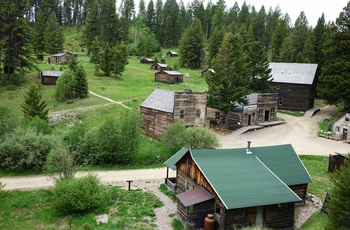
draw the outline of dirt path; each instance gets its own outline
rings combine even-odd
[[[319,111],[312,117],[296,117],[284,114],[278,114],[279,117],[283,118],[286,122],[285,124],[269,127],[254,131],[250,131],[240,135],[231,134],[225,135],[218,135],[219,140],[222,148],[232,148],[247,147],[247,141],[252,141],[251,146],[264,146],[284,144],[291,144],[295,150],[299,155],[322,155],[327,156],[335,152],[348,153],[350,152],[350,144],[343,143],[342,141],[338,141],[317,137],[318,127],[317,122],[322,121],[324,117],[328,115],[335,107],[327,106]]]
[[[112,103],[118,104],[119,105],[125,108],[130,109],[132,109],[124,104],[122,103],[124,102],[117,102],[111,99],[100,95],[94,92],[90,91],[89,92],[90,94],[101,98]]]

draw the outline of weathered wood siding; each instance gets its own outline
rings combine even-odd
[[[59,77],[49,76],[42,76],[41,79],[41,83],[44,85],[55,85],[58,78]]]
[[[66,61],[68,61],[71,55],[72,54],[65,53],[67,54],[65,54],[61,56],[51,56],[53,57],[49,60],[51,60],[51,64],[61,64],[65,62]]]
[[[257,109],[256,116],[257,123],[260,123],[266,121],[276,121],[277,116],[278,98],[278,94],[276,93],[264,93],[258,95]],[[262,111],[262,115],[260,118],[258,113],[260,108]],[[268,115],[267,117],[265,116]]]
[[[151,64],[151,69],[156,70],[162,71],[160,70],[165,70],[168,68],[164,67],[163,67],[157,64],[153,64],[152,66]]]
[[[155,73],[155,81],[157,82],[161,82],[171,84],[179,83],[183,82],[183,75],[170,75],[164,72],[157,72],[159,73]]]
[[[301,185],[297,185],[289,186],[289,188],[303,200],[298,203],[295,204],[299,204],[301,205],[305,203],[307,194],[307,190],[308,184],[299,184]]]
[[[199,126],[203,127],[205,122],[206,112],[206,105],[207,93],[179,92],[175,92],[175,96],[174,117],[174,121],[182,121],[186,127],[191,126]]]
[[[280,89],[276,89],[275,92],[278,93],[279,102],[278,103],[278,108],[283,110],[300,111],[305,111],[309,109],[314,107],[314,100],[316,95],[315,90],[315,84],[311,85],[301,84],[277,83],[276,83],[275,82],[271,84],[276,88],[278,84]],[[280,100],[282,100],[282,103],[280,103]]]
[[[336,170],[340,169],[340,167],[344,165],[344,163],[345,157],[344,157],[340,155],[335,155],[329,154],[329,161],[328,168],[328,172],[332,173]]]
[[[142,107],[140,108],[141,112],[141,117],[143,124],[143,129],[146,134],[154,137],[160,139],[162,139],[167,128],[170,125],[174,122],[173,115],[172,113],[165,112],[158,110],[147,108]]]
[[[283,203],[285,204],[280,204],[265,206],[265,227],[275,229],[293,229],[294,223],[294,203]]]

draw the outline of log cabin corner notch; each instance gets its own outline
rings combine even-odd
[[[175,187],[178,194],[177,214],[183,223],[190,223],[197,228],[203,227],[204,219],[208,213],[213,213],[217,224],[216,229],[222,230],[256,225],[271,228],[291,228],[294,224],[294,207],[303,203],[306,197],[308,183],[312,181],[305,167],[291,145],[274,146],[238,148],[234,149],[188,149],[184,148],[164,163],[169,168],[176,169]],[[206,199],[200,199],[195,202],[187,202],[194,199],[199,193]]]

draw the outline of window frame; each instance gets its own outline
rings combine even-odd
[[[180,119],[184,119],[185,117],[185,110],[180,110]]]

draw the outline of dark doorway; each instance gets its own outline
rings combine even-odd
[[[264,120],[267,121],[269,121],[270,114],[269,116],[269,110],[265,110],[265,116]]]
[[[343,140],[347,140],[348,130],[349,129],[343,129]]]
[[[251,125],[251,115],[248,115],[248,125]]]

